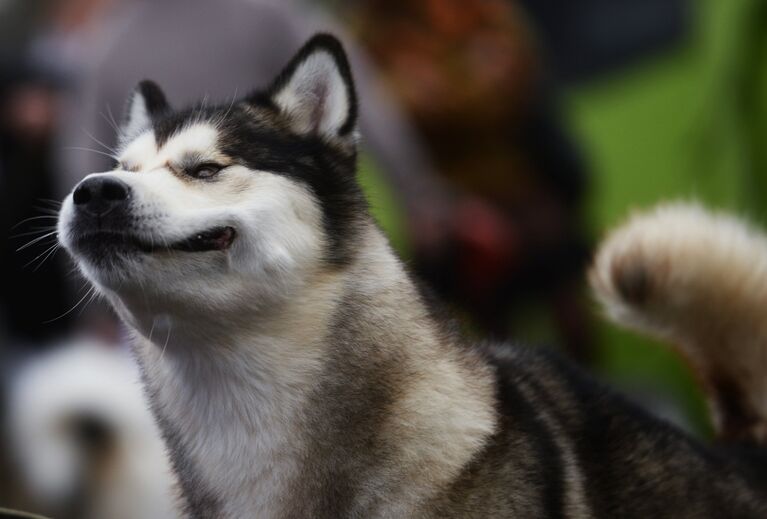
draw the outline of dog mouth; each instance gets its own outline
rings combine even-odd
[[[78,244],[84,249],[95,249],[129,252],[138,251],[149,254],[161,252],[177,251],[193,253],[197,252],[224,251],[230,248],[236,237],[236,232],[234,228],[229,226],[221,226],[197,233],[179,241],[168,243],[161,241],[150,241],[132,234],[113,231],[102,231],[81,236],[78,240]]]
[[[228,249],[232,244],[236,235],[235,229],[226,225],[225,227],[217,227],[194,235],[182,241],[176,243],[169,246],[171,250],[190,252],[223,251]]]

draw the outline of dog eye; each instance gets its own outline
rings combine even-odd
[[[217,164],[211,163],[204,163],[196,166],[188,170],[187,169],[187,174],[195,178],[204,179],[210,178],[214,176],[220,172],[223,166]]]
[[[116,167],[125,171],[136,172],[138,172],[140,168],[138,166],[129,164],[125,162],[119,161]]]

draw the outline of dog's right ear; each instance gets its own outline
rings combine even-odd
[[[170,110],[170,106],[161,88],[151,80],[143,80],[136,87],[130,97],[125,110],[119,132],[118,140],[121,146],[152,126],[152,119]]]
[[[354,142],[357,114],[357,99],[348,61],[342,45],[334,36],[327,34],[317,34],[302,47],[263,95],[267,97],[269,103],[287,116],[294,131],[303,135],[312,135],[336,142],[345,143]]]

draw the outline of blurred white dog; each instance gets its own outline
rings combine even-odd
[[[8,420],[10,451],[26,500],[25,507],[56,517],[101,518],[171,518],[179,516],[174,509],[173,478],[159,433],[153,421],[139,383],[137,368],[128,353],[92,340],[80,340],[34,358],[19,371],[11,383]]]

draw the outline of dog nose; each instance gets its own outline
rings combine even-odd
[[[102,216],[121,206],[126,205],[130,192],[130,187],[124,182],[116,178],[108,176],[97,176],[85,180],[78,185],[73,193],[73,201],[76,207],[95,216]]]

